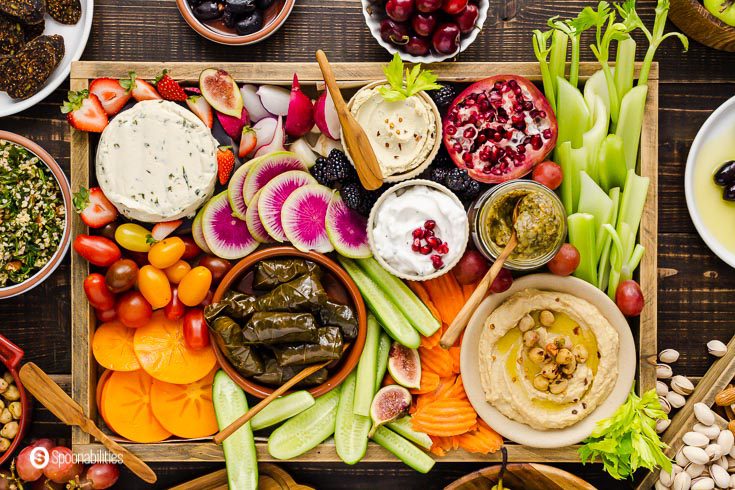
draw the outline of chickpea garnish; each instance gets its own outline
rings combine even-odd
[[[526,331],[523,335],[523,341],[524,345],[528,348],[535,346],[539,342],[540,338],[539,334],[537,332],[530,330],[532,331]]]
[[[552,394],[561,394],[567,389],[568,385],[568,381],[565,379],[558,379],[553,381],[550,385],[549,390]]]
[[[574,360],[574,356],[570,350],[565,348],[560,348],[555,358],[557,363],[562,365],[566,365]]]
[[[545,353],[543,349],[539,347],[533,347],[528,352],[528,356],[531,361],[539,365],[543,363],[545,359]]]
[[[535,326],[535,322],[532,317],[528,313],[522,317],[518,323],[518,327],[520,331],[524,333],[530,330]]]
[[[547,378],[540,374],[535,376],[533,380],[533,387],[540,391],[547,391],[549,387],[550,382]]]
[[[578,363],[585,363],[588,358],[588,351],[582,344],[578,344],[574,346],[572,351]]]
[[[542,325],[548,327],[554,324],[555,318],[554,314],[551,311],[547,310],[543,310],[539,315],[539,320]]]

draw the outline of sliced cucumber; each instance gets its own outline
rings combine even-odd
[[[390,337],[385,332],[381,332],[378,346],[376,378],[375,391],[379,390],[386,372],[390,351],[391,343]]]
[[[426,449],[430,449],[432,445],[432,440],[427,434],[415,430],[411,424],[411,416],[405,416],[393,422],[386,424],[386,426],[400,435]]]
[[[296,457],[314,448],[334,433],[336,420],[337,409],[340,396],[340,389],[339,387],[318,398],[313,406],[290,419],[274,431],[268,439],[268,450],[272,457],[284,460]]]
[[[387,331],[391,337],[400,343],[410,348],[418,348],[420,341],[420,336],[403,314],[391,301],[377,284],[365,274],[362,270],[354,261],[340,256],[339,261],[355,282],[371,310],[377,317],[380,323]]]
[[[315,402],[314,398],[308,391],[302,390],[290,394],[277,399],[272,402],[250,420],[253,431],[255,431],[272,426],[280,422],[290,418],[302,412],[312,406]]]
[[[241,427],[225,440],[222,445],[225,457],[229,488],[247,490],[258,490],[258,473],[256,449],[250,421]],[[214,377],[212,398],[218,426],[221,431],[228,426],[248,410],[247,400],[243,391],[224,371],[219,370]]]
[[[368,442],[368,435],[371,425],[370,417],[355,414],[353,410],[355,398],[355,393],[357,374],[354,370],[342,383],[340,398],[337,412],[335,434],[334,436],[336,451],[340,458],[347,464],[351,465],[357,463],[365,456]]]
[[[378,428],[373,437],[375,441],[393,454],[410,467],[421,473],[427,473],[434,466],[435,462],[430,456],[403,437],[388,429],[382,426]]]
[[[381,330],[380,326],[375,318],[372,314],[368,314],[368,324],[366,340],[357,368],[356,383],[354,398],[354,413],[363,416],[369,416],[370,412],[370,408],[375,392],[375,386],[374,382],[376,369],[378,346]]]
[[[408,321],[424,336],[432,336],[441,326],[441,322],[432,315],[430,311],[416,295],[402,280],[387,271],[373,258],[355,260],[357,263],[373,282],[379,285],[384,293],[403,314]]]

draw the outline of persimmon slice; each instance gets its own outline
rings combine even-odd
[[[135,329],[129,328],[125,326],[119,321],[111,321],[98,326],[95,332],[92,343],[92,350],[95,358],[99,364],[108,369],[119,371],[132,371],[140,369],[141,367],[134,350],[134,341]]]
[[[96,403],[98,412],[104,421],[106,425],[110,426],[110,425],[105,416],[102,401],[103,391],[106,383],[113,371],[105,369],[98,380],[97,384],[96,393]]]
[[[212,386],[215,370],[197,382],[182,385],[169,383],[154,379],[151,394],[152,410],[161,425],[167,430],[177,436],[184,438],[197,438],[209,436],[217,432],[218,428],[212,400]]]
[[[151,408],[151,395],[153,379],[143,369],[129,372],[115,371],[109,378],[103,387],[102,396],[102,411],[109,426],[121,436],[135,442],[146,443],[157,442],[165,439],[172,435],[156,419]]]
[[[211,346],[198,350],[190,349],[185,342],[183,332],[183,320],[170,320],[165,317],[163,311],[159,310],[154,313],[148,324],[135,330],[134,341],[134,347],[135,353],[143,369],[155,379],[175,384],[186,384],[195,382],[205,377],[216,366],[216,358]]]

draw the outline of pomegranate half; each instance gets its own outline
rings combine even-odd
[[[473,179],[486,183],[498,183],[522,177],[529,173],[536,164],[544,160],[556,144],[558,131],[556,118],[546,98],[530,80],[516,75],[499,75],[476,82],[463,91],[448,108],[443,127],[443,141],[452,159],[458,167],[466,169]]]

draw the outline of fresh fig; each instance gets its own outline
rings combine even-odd
[[[421,375],[421,367],[420,358],[417,350],[406,347],[394,341],[389,352],[388,369],[391,377],[400,385],[407,388],[418,389],[420,385]]]
[[[203,96],[206,100],[216,111],[239,119],[242,115],[243,109],[243,100],[242,95],[238,86],[234,79],[225,70],[210,69],[206,69],[201,72],[199,80],[199,86]]]
[[[370,414],[373,424],[368,437],[372,437],[375,432],[380,426],[394,421],[408,413],[412,400],[410,392],[404,387],[397,385],[390,385],[380,389],[374,397],[371,405]]]

